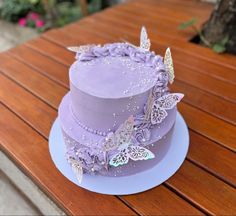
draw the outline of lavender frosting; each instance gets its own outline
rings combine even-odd
[[[70,92],[63,100],[59,108],[59,116],[65,141],[67,144],[67,155],[83,162],[83,167],[86,172],[96,172],[100,173],[106,170],[108,159],[117,152],[116,151],[107,153],[101,151],[102,140],[111,132],[114,132],[130,115],[134,116],[134,124],[135,130],[134,137],[136,145],[147,146],[158,141],[170,131],[174,124],[176,112],[176,108],[168,111],[168,117],[161,124],[154,126],[148,121],[145,120],[146,106],[147,98],[151,89],[154,98],[158,98],[168,93],[168,77],[162,57],[152,52],[142,50],[130,44],[124,43],[115,43],[102,46],[95,46],[83,53],[77,53],[76,58],[76,62],[70,67]]]

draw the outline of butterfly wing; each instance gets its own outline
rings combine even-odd
[[[166,111],[161,106],[160,108],[159,102],[158,104],[156,100],[153,104],[151,115],[151,123],[154,125],[162,122],[167,116],[168,115]]]
[[[114,134],[115,138],[116,147],[118,148],[120,146],[125,145],[130,143],[132,135],[134,131],[134,120],[133,116],[130,116],[115,132]]]
[[[140,48],[144,50],[148,51],[150,50],[151,42],[150,44],[150,39],[148,37],[147,32],[145,27],[143,26],[141,30],[140,39]]]
[[[179,93],[170,93],[172,94],[168,94],[161,97],[157,99],[156,103],[158,103],[161,108],[168,110],[174,108],[177,104],[177,103],[181,101],[181,100],[184,96],[183,94]]]
[[[105,151],[109,151],[114,149],[117,148],[116,142],[115,141],[115,137],[113,132],[110,132],[105,138],[103,141],[103,150]]]
[[[110,159],[109,164],[112,166],[116,167],[122,165],[127,164],[129,160],[129,155],[128,157],[127,151],[128,150],[124,149],[122,150],[118,153],[116,154]]]
[[[88,51],[93,47],[96,45],[92,44],[91,45],[87,45],[77,46],[67,47],[68,50],[74,52],[79,53],[83,53]]]
[[[129,158],[135,161],[142,160],[146,160],[155,158],[155,155],[149,150],[143,147],[139,146],[129,146],[128,149]]]
[[[68,161],[70,164],[72,168],[72,170],[74,173],[79,183],[80,184],[81,184],[83,176],[83,170],[82,166],[80,162],[75,160],[76,159],[70,158],[69,157]]]
[[[168,74],[169,78],[169,82],[172,84],[173,82],[175,77],[174,72],[173,62],[170,49],[171,48],[167,48],[166,53],[165,51],[164,63],[166,67]]]
[[[146,106],[146,109],[144,117],[145,117],[145,120],[149,120],[151,113],[154,100],[152,89],[149,94]]]

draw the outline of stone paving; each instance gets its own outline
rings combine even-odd
[[[39,215],[41,214],[28,199],[26,199],[24,195],[12,184],[11,183],[5,174],[0,170],[0,215]]]
[[[11,48],[28,40],[38,36],[38,34],[36,30],[29,28],[21,27],[16,24],[9,23],[4,21],[0,20],[0,52],[4,51]]]

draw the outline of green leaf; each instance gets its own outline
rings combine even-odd
[[[215,44],[214,44],[212,48],[214,52],[219,53],[221,53],[225,52],[226,48],[223,44],[219,43]]]
[[[38,0],[29,0],[30,3],[34,5],[38,3],[40,1]]]
[[[35,22],[32,20],[28,20],[27,22],[27,26],[33,28],[37,27],[36,26]]]
[[[229,40],[229,37],[227,36],[223,38],[220,43],[223,45],[226,45]]]
[[[194,25],[195,23],[196,25],[197,19],[196,18],[192,18],[192,19],[186,22],[182,23],[178,26],[178,29],[183,30],[189,27]]]

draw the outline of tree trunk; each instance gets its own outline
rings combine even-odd
[[[210,44],[214,44],[218,43],[224,39],[224,38],[228,37],[228,41],[226,45],[226,51],[232,53],[236,54],[236,0],[222,0],[220,1],[219,1],[211,15],[209,20],[204,24],[202,32],[203,35]]]

